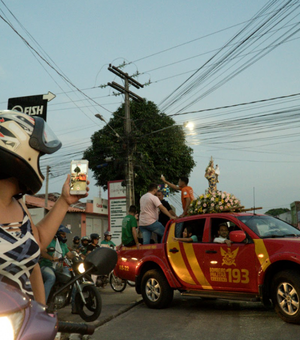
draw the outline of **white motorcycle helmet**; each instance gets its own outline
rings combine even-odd
[[[17,111],[4,110],[0,112],[0,179],[13,177],[18,179],[22,193],[33,194],[39,191],[43,183],[44,177],[40,170],[39,161],[40,156],[47,154],[51,154],[58,150],[62,145],[61,143],[42,118],[38,117],[32,117]]]

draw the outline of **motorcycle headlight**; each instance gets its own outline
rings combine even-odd
[[[1,339],[6,340],[12,340],[16,339],[24,320],[24,310],[21,310],[21,311],[4,316],[1,316],[0,319]]]
[[[78,266],[78,270],[80,274],[84,273],[85,271],[84,263],[82,263]]]

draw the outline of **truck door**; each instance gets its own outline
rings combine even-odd
[[[258,260],[255,251],[255,244],[251,239],[246,243],[234,243],[230,246],[224,243],[214,243],[213,241],[218,235],[219,226],[224,223],[228,226],[229,231],[240,230],[239,223],[233,219],[219,218],[210,218],[210,222],[211,238],[209,243],[203,243],[203,269],[210,284],[214,290],[231,290],[245,292],[254,292],[258,290],[257,283],[257,276]]]
[[[206,278],[203,271],[203,260],[204,252],[201,244],[205,222],[205,218],[200,218],[200,220],[198,215],[196,219],[178,223],[173,223],[170,227],[167,238],[166,246],[167,254],[173,272],[186,289],[190,288],[193,289],[212,289],[210,284]],[[174,240],[174,237],[182,237],[183,229],[188,225],[192,226],[194,233],[198,238],[198,242],[188,243]]]

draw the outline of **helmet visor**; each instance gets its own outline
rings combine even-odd
[[[35,123],[33,131],[29,141],[30,146],[36,150],[41,152],[44,154],[51,154],[61,148],[62,144],[59,139],[58,139],[54,133],[43,119],[39,117],[33,117],[35,121]]]

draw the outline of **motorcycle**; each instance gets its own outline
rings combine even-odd
[[[115,292],[120,292],[124,291],[127,285],[127,281],[122,279],[121,279],[115,275],[113,269],[108,275],[104,275],[98,276],[95,279],[95,283],[97,287],[105,288],[105,287],[109,282],[111,287]],[[114,249],[114,247],[110,245],[106,244],[101,244],[100,248],[103,248]]]
[[[116,252],[108,248],[98,248],[92,252],[83,260],[80,258],[73,258],[72,263],[64,256],[63,261],[70,271],[67,273],[63,271],[59,272],[56,272],[57,279],[51,291],[47,302],[48,304],[48,313],[54,313],[57,309],[61,309],[71,303],[72,291],[74,286],[76,289],[75,300],[75,304],[79,314],[83,320],[88,322],[95,321],[101,313],[102,305],[101,295],[93,282],[86,279],[89,274],[101,275],[105,275],[110,272],[115,267],[117,260],[117,256]],[[53,249],[49,249],[49,251],[53,251]]]
[[[51,340],[55,339],[57,332],[75,333],[92,335],[95,329],[95,325],[91,325],[76,323],[62,322],[58,322],[56,315],[47,313],[45,306],[31,299],[15,287],[0,282],[0,318],[1,340]]]
[[[116,276],[112,270],[108,275],[106,275],[98,276],[96,280],[96,286],[98,287],[105,288],[105,287],[109,282],[111,287],[115,292],[120,292],[124,291],[127,285],[127,281]]]

